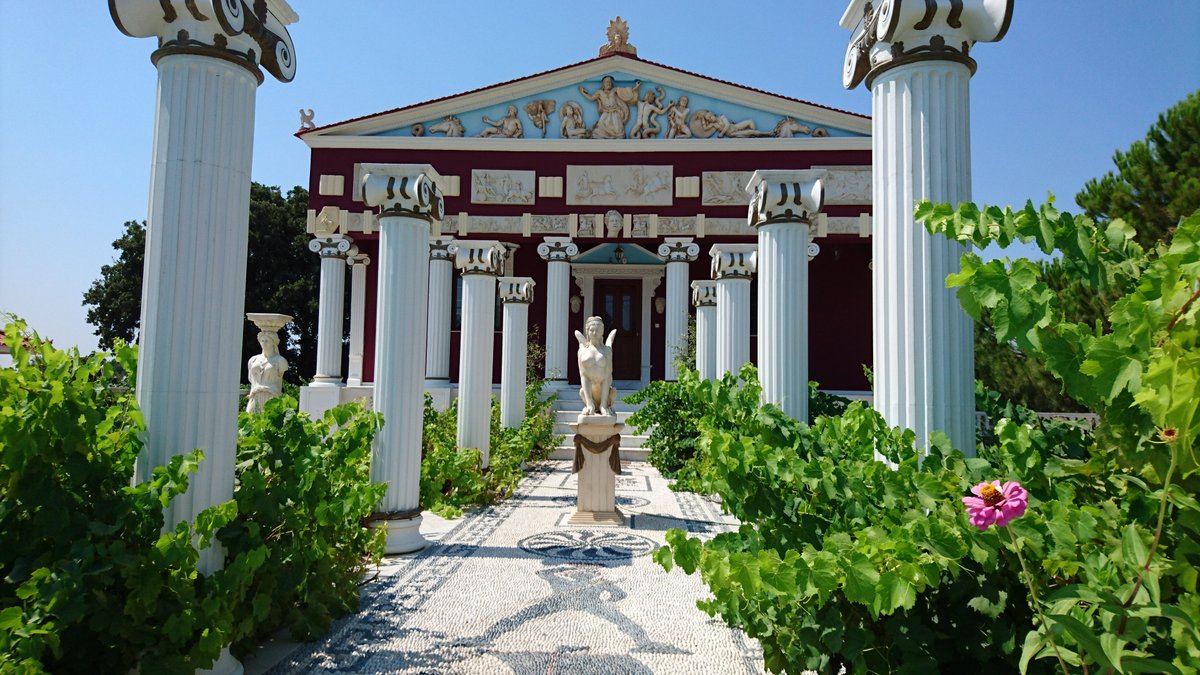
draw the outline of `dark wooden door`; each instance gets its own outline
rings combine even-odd
[[[613,347],[613,380],[641,380],[641,374],[642,316],[641,309],[641,281],[637,279],[596,279],[594,283],[595,298],[593,305],[593,312],[605,320],[605,338],[609,330],[616,329],[617,333]]]

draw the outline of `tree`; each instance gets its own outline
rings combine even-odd
[[[1135,142],[1126,152],[1117,151],[1112,158],[1117,170],[1089,182],[1076,197],[1076,202],[1088,216],[1101,223],[1121,218],[1136,229],[1138,243],[1147,249],[1166,239],[1181,218],[1193,212],[1200,204],[1200,91],[1196,91],[1158,116],[1158,121],[1149,130],[1144,141]]]
[[[281,312],[295,317],[281,341],[280,351],[289,361],[288,381],[297,382],[302,374],[315,372],[319,262],[307,247],[309,237],[305,232],[308,192],[296,186],[284,198],[279,188],[251,183],[245,311],[250,312]],[[83,305],[88,306],[87,321],[95,327],[101,349],[110,350],[114,339],[135,340],[139,327],[145,241],[145,224],[129,220],[121,237],[112,243],[119,256],[111,264],[102,266],[100,276],[83,295]],[[244,382],[246,361],[260,350],[255,326],[245,322],[240,361]]]
[[[1118,170],[1088,182],[1075,200],[1090,218],[1105,226],[1113,220],[1122,219],[1136,230],[1135,240],[1145,248],[1151,248],[1168,238],[1181,218],[1200,208],[1200,92],[1194,92],[1162,114],[1148,132],[1145,140],[1134,143],[1127,152],[1117,151],[1112,159]],[[1084,409],[1062,392],[1062,383],[1051,376],[1040,362],[1029,358],[1012,343],[996,341],[993,328],[986,318],[977,327],[975,348],[976,376],[990,388],[1023,405],[1036,410],[1076,411]],[[1043,278],[1059,297],[1063,308],[1073,322],[1107,327],[1107,317],[1116,295],[1085,287],[1076,279],[1074,261],[1060,258],[1040,264]]]

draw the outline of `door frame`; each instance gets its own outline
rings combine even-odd
[[[585,318],[593,315],[594,283],[596,278],[615,279],[640,279],[642,291],[641,306],[641,379],[637,381],[614,381],[616,388],[643,388],[649,384],[651,367],[650,357],[653,298],[656,290],[663,280],[665,273],[665,265],[635,264],[601,264],[571,263],[571,273],[576,285],[580,290],[583,300],[583,310]]]

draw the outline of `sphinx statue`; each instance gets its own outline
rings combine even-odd
[[[592,316],[585,321],[585,334],[578,331],[573,332],[579,344],[577,356],[581,382],[580,396],[584,404],[583,415],[601,415],[612,416],[617,394],[616,390],[613,386],[612,365],[612,346],[617,330],[610,331],[605,341],[601,342],[604,330],[604,323],[602,317]]]

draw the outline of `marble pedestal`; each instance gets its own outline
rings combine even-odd
[[[579,414],[577,422],[568,425],[575,435],[576,456],[573,471],[578,474],[577,509],[567,523],[574,525],[596,525],[623,526],[626,520],[615,504],[615,480],[620,471],[620,436],[625,424],[618,422],[615,415],[589,415]],[[608,446],[600,452],[593,452],[600,446]]]

